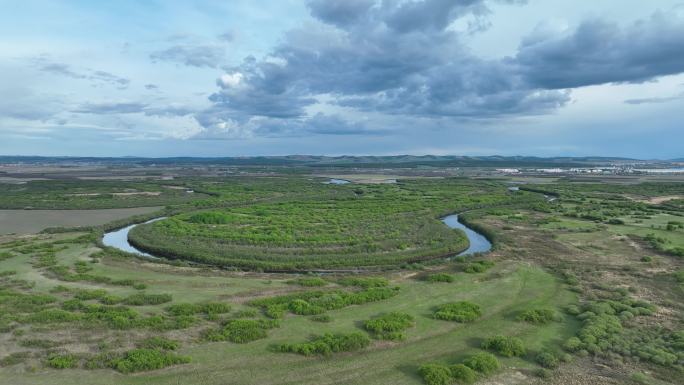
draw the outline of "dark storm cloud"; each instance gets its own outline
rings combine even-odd
[[[600,20],[594,20],[583,23],[574,32],[560,36],[530,36],[523,42],[516,57],[510,61],[511,65],[518,65],[527,80],[534,86],[549,89],[572,88],[600,84],[624,82],[644,82],[661,76],[676,74],[684,72],[684,23],[681,18],[663,13],[657,13],[647,20],[641,20],[623,28],[616,24]]]
[[[223,47],[212,45],[195,45],[184,44],[173,46],[163,50],[152,53],[150,56],[153,62],[163,61],[172,62],[194,67],[204,67],[215,68],[219,66],[224,59],[225,51]]]
[[[617,82],[639,82],[684,71],[684,23],[675,17],[659,14],[625,28],[602,21],[583,22],[576,30],[561,36],[531,36],[524,40],[515,56],[496,60],[485,60],[474,55],[463,43],[464,36],[449,27],[454,21],[467,16],[482,18],[490,12],[485,0],[372,1],[368,0],[338,1],[311,0],[307,5],[318,23],[288,32],[280,43],[261,61],[249,56],[239,66],[224,68],[227,73],[216,82],[221,89],[210,97],[215,106],[197,115],[198,122],[206,128],[241,125],[258,121],[269,123],[269,136],[280,130],[289,134],[298,129],[305,134],[312,126],[298,124],[307,119],[307,107],[322,103],[351,108],[357,112],[377,112],[411,118],[430,118],[486,119],[544,114],[560,109],[571,100],[569,90],[576,87]],[[357,133],[363,130],[336,130],[331,127],[330,132]],[[326,123],[334,127],[335,123],[328,116]],[[323,132],[323,124],[318,124],[318,131]],[[258,133],[252,126],[249,132]]]
[[[349,122],[338,115],[327,115],[319,113],[304,122],[304,129],[308,132],[315,134],[328,135],[350,135],[373,134],[380,134],[381,132],[369,129],[362,124],[355,122]]]

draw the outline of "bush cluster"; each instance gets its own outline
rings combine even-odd
[[[266,315],[271,318],[278,319],[283,317],[286,311],[299,315],[314,315],[321,314],[328,310],[340,309],[352,305],[358,305],[388,299],[398,294],[399,287],[392,288],[388,287],[370,287],[363,290],[355,292],[351,292],[339,290],[333,291],[312,291],[280,296],[257,299],[251,302],[250,305],[260,307],[264,310]]]
[[[274,347],[274,350],[280,352],[288,352],[301,354],[306,356],[315,355],[322,355],[326,356],[333,353],[344,352],[357,351],[367,347],[370,343],[369,338],[365,335],[360,333],[340,334],[334,334],[326,333],[326,334],[312,338],[309,342],[293,344],[283,344]]]
[[[180,316],[182,315],[189,316],[197,314],[224,314],[231,311],[231,306],[228,304],[216,302],[204,302],[202,303],[179,303],[168,306],[165,310],[169,313],[176,316]]]
[[[445,273],[437,273],[435,274],[431,274],[426,277],[426,281],[431,282],[439,282],[450,283],[454,281],[454,277],[452,275]]]
[[[179,342],[162,337],[151,337],[144,340],[137,344],[138,348],[146,349],[169,350],[177,350],[180,346]]]
[[[524,344],[519,338],[502,336],[501,334],[493,337],[487,338],[483,343],[481,348],[494,351],[503,356],[508,357],[525,355],[526,351]]]
[[[263,320],[241,319],[234,319],[226,322],[222,327],[217,330],[210,330],[205,333],[204,338],[210,341],[230,341],[236,343],[246,343],[267,337],[267,330],[280,326],[278,320]]]
[[[475,273],[481,273],[486,271],[495,265],[496,264],[492,261],[475,261],[477,262],[472,262],[465,265],[464,270],[464,272],[472,274]]]
[[[467,301],[459,301],[461,302],[449,303],[437,307],[433,315],[434,318],[442,320],[461,322],[464,323],[473,321],[480,317],[482,313],[480,306],[474,303]]]
[[[372,333],[375,338],[387,340],[401,340],[405,339],[405,330],[413,326],[414,324],[414,319],[410,314],[396,312],[392,312],[372,319],[364,322],[364,326],[366,330]]]
[[[168,352],[161,351],[156,349],[146,349],[135,349],[124,353],[122,357],[114,359],[110,363],[111,367],[122,373],[128,373],[153,370],[161,369],[173,365],[188,363],[190,362],[190,358],[186,356],[181,356]]]
[[[126,297],[123,301],[124,304],[134,306],[157,305],[165,303],[172,301],[172,296],[169,294],[154,294],[138,293]]]
[[[78,363],[78,359],[74,356],[70,354],[53,354],[48,357],[47,362],[47,366],[57,369],[65,369],[72,368],[76,367]]]
[[[449,366],[438,364],[430,364],[422,365],[419,369],[419,373],[425,382],[429,385],[449,385],[454,383],[461,384],[472,384],[480,377],[484,378],[496,371],[500,368],[500,364],[496,357],[488,353],[483,352],[474,355],[468,358],[462,363],[456,364]]]
[[[532,323],[541,324],[545,324],[554,321],[559,321],[560,317],[557,312],[552,309],[542,308],[536,309],[530,309],[522,311],[517,317],[516,320]]]
[[[344,286],[352,286],[364,288],[379,287],[384,287],[389,286],[389,282],[387,279],[380,277],[348,277],[339,280],[338,283]]]

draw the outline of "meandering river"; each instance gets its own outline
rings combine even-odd
[[[155,259],[159,258],[142,251],[131,244],[128,239],[128,235],[131,229],[132,229],[142,223],[137,224],[133,224],[123,228],[105,233],[102,241],[104,245],[122,250],[123,251]],[[143,223],[144,224],[155,222],[166,218],[167,217],[159,217],[161,218],[156,218]]]
[[[459,256],[465,256],[477,253],[482,253],[490,251],[492,247],[491,242],[483,235],[466,226],[460,222],[457,214],[453,214],[442,218],[442,221],[449,227],[453,229],[459,229],[464,231],[469,241],[469,248],[457,255]]]
[[[442,222],[449,227],[453,229],[459,229],[464,231],[469,241],[469,248],[462,252],[457,256],[465,256],[480,253],[487,252],[491,249],[492,245],[487,238],[466,226],[459,221],[457,214],[442,217]],[[129,231],[140,224],[133,224],[126,227],[105,233],[102,241],[104,245],[118,249],[127,252],[140,255],[149,258],[158,259],[158,257],[145,252],[135,247],[129,242],[128,237]],[[166,217],[159,217],[143,223],[144,224],[150,223],[164,219]]]

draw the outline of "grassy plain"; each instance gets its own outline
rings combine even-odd
[[[436,235],[459,240],[459,233],[440,226],[439,215],[467,210],[466,221],[495,240],[495,251],[466,259],[385,265],[383,272],[315,275],[260,273],[243,264],[244,271],[193,266],[180,258],[150,262],[98,246],[99,230],[1,237],[0,242],[0,384],[385,384],[424,384],[418,369],[425,364],[453,365],[482,350],[483,340],[499,335],[519,338],[527,352],[520,357],[497,357],[503,366],[493,377],[479,376],[478,384],[681,384],[684,358],[684,288],[674,274],[684,268],[684,260],[675,253],[684,240],[683,230],[676,224],[683,214],[679,206],[638,202],[633,197],[649,198],[680,194],[683,185],[659,184],[612,186],[560,183],[530,186],[559,196],[549,203],[537,192],[509,193],[504,181],[458,179],[400,180],[398,184],[330,186],[303,176],[261,178],[192,178],[181,182],[199,193],[189,200],[168,196],[164,204],[179,213],[173,218],[187,238],[216,242],[231,251],[251,238],[250,247],[285,255],[288,247],[316,261],[320,252],[331,248],[343,256],[358,246],[349,239],[379,242],[378,250],[364,250],[363,258],[346,266],[366,267],[403,242],[410,248],[429,250]],[[406,339],[394,341],[373,339],[366,349],[323,356],[305,356],[274,351],[275,345],[301,343],[325,333],[366,333],[363,322],[391,312],[407,313],[416,323],[404,331]],[[150,337],[165,337],[181,347],[174,351],[151,350],[182,357],[166,368],[125,375],[120,368],[123,357],[148,343]],[[469,323],[434,319],[433,313],[439,305],[467,300],[480,306],[483,315]],[[341,299],[374,291],[345,284],[351,278],[385,278],[389,288],[397,287],[396,295],[338,305]],[[225,330],[237,320],[253,329],[238,331],[251,342],[236,344]],[[275,313],[251,303],[294,294]],[[550,314],[549,320],[531,322],[520,320],[522,314]],[[105,193],[113,188],[88,181],[88,188]],[[253,330],[259,324],[270,324],[268,330]],[[78,208],[85,204],[80,199],[69,203]]]

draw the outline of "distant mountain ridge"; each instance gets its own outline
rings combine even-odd
[[[572,167],[584,167],[626,163],[648,162],[642,160],[618,157],[546,157],[524,156],[478,156],[436,155],[348,156],[289,155],[285,156],[214,157],[166,157],[158,158],[136,157],[53,157],[31,156],[0,156],[0,163],[49,164],[80,164],[87,163],[119,165],[213,164],[231,166],[287,166],[367,168],[388,166],[415,167]]]

